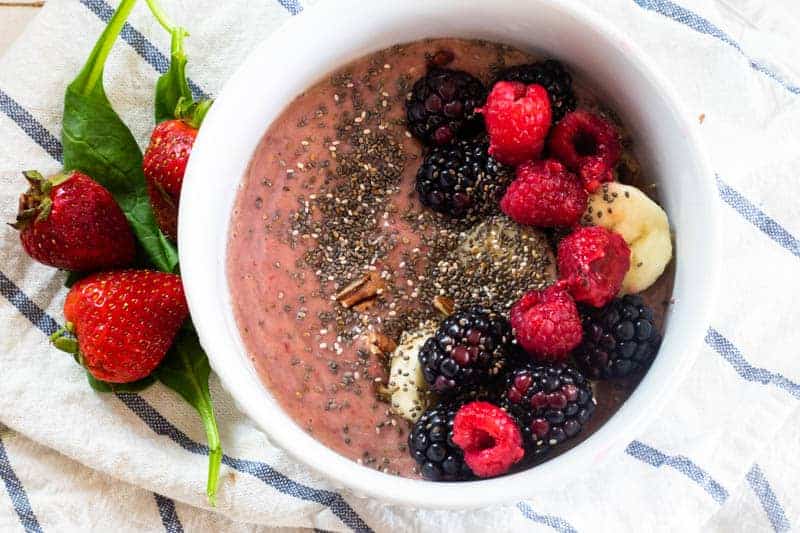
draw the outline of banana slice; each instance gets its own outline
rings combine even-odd
[[[650,287],[661,275],[672,257],[672,245],[668,219],[664,210],[640,190],[635,187],[615,182],[611,182],[603,185],[597,192],[590,195],[587,210],[584,216],[584,221],[610,229],[618,233],[625,239],[631,250],[631,266],[623,281],[621,294],[638,293]]]
[[[426,408],[428,401],[427,386],[418,357],[418,352],[426,340],[435,333],[436,323],[429,322],[412,332],[404,332],[396,349],[392,354],[388,387],[391,392],[391,410],[396,414],[413,422],[419,418]]]

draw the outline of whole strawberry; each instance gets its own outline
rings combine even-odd
[[[90,271],[125,266],[131,263],[135,256],[135,240],[125,216],[109,191],[85,174],[74,171],[45,178],[37,171],[25,171],[24,175],[30,185],[29,189],[20,196],[17,220],[11,225],[20,231],[20,237],[24,250],[35,260],[49,266],[72,271]]]
[[[185,171],[198,130],[183,120],[176,119],[162,122],[155,127],[148,147],[144,154],[143,167],[151,203],[156,220],[162,232],[173,241],[177,241],[177,223],[179,200]]]
[[[64,311],[68,330],[76,335],[79,360],[96,379],[112,383],[127,383],[137,381],[151,374],[167,353],[181,325],[188,316],[188,309],[180,277],[174,274],[145,270],[122,270],[95,274],[81,280],[72,287],[65,300]]]
[[[552,122],[552,115],[549,97],[546,89],[540,85],[533,84],[527,85],[517,82],[498,81],[493,87],[484,106],[477,111],[483,114],[490,140],[489,154],[503,164],[516,165],[539,157],[544,147],[546,138]]]

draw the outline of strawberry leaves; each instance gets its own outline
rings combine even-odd
[[[182,119],[195,129],[199,128],[205,115],[213,102],[209,100],[194,101],[186,74],[187,58],[183,48],[183,39],[190,34],[183,28],[172,24],[163,12],[155,0],[147,0],[148,5],[156,19],[171,36],[171,49],[170,68],[157,80],[155,95],[155,120],[157,124],[161,122],[173,119]]]
[[[109,190],[124,212],[148,260],[160,270],[169,272],[174,271],[178,261],[177,250],[159,230],[151,210],[142,169],[142,153],[131,132],[111,106],[103,86],[103,76],[105,61],[136,0],[123,0],[94,47],[84,67],[75,80],[68,86],[65,94],[62,133],[65,170],[80,170],[87,174]]]
[[[183,49],[183,38],[188,34],[184,28],[176,27],[170,30],[171,36],[171,49],[170,68],[157,80],[155,95],[155,118],[156,124],[176,117],[176,110],[180,101],[192,101],[192,94],[189,87],[185,71],[187,59]]]

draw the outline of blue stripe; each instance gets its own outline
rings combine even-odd
[[[779,373],[751,365],[736,346],[711,326],[709,328],[704,341],[724,358],[734,369],[740,377],[748,381],[774,386],[789,393],[797,399],[800,399],[800,384],[796,383]]]
[[[759,72],[768,76],[790,92],[794,94],[800,94],[800,87],[796,86],[785,80],[767,66],[747,56],[739,44],[725,32],[706,19],[690,10],[679,5],[669,0],[633,0],[642,8],[653,11],[672,19],[700,33],[711,36],[730,46],[748,61],[750,67]]]
[[[42,531],[38,520],[33,511],[24,488],[14,471],[11,465],[3,443],[2,438],[0,438],[0,473],[13,506],[21,524],[27,533],[41,533]]]
[[[301,4],[300,4],[298,0],[277,0],[283,7],[289,11],[291,15],[296,15],[302,12],[303,8]]]
[[[769,237],[797,257],[800,257],[800,241],[773,219],[761,210],[741,194],[726,183],[717,175],[716,180],[719,193],[723,200],[743,217]]]
[[[297,498],[322,504],[326,506],[347,525],[356,531],[370,532],[370,528],[338,493],[308,486],[296,482],[264,463],[236,458],[223,455],[223,463],[239,471],[250,474],[283,493]],[[208,456],[209,451],[207,446],[192,440],[160,414],[139,395],[132,393],[120,393],[116,396],[154,432],[168,437],[174,442],[189,452]],[[48,335],[59,328],[58,323],[24,294],[4,273],[0,272],[0,293],[38,328]]]
[[[163,525],[167,533],[183,533],[183,527],[177,514],[174,501],[168,498],[155,493],[153,493]]]
[[[633,457],[658,468],[665,466],[673,468],[702,487],[717,503],[721,504],[725,502],[729,495],[727,490],[716,481],[705,471],[689,459],[681,455],[670,456],[635,439],[626,448],[626,452]]]
[[[32,139],[58,162],[62,162],[62,158],[63,150],[60,141],[53,135],[26,110],[17,102],[0,89],[0,110],[12,120]]]
[[[158,50],[143,34],[127,22],[123,28],[120,35],[138,54],[158,72],[162,74],[166,72],[169,66],[169,58]],[[115,11],[113,7],[103,0],[80,0],[82,4],[88,8],[105,23],[108,23]],[[189,78],[188,83],[195,99],[205,99],[209,98],[206,92],[198,85]]]
[[[356,531],[372,531],[338,493],[304,485],[294,481],[265,463],[241,459],[223,455],[222,463],[239,471],[250,474],[283,493],[303,500],[316,502],[326,506],[347,525]],[[208,447],[193,440],[169,422],[139,395],[130,393],[118,393],[117,397],[149,427],[157,434],[169,437],[174,442],[189,452],[204,455],[208,454]]]
[[[535,512],[531,506],[524,502],[518,502],[517,507],[522,514],[531,521],[546,525],[561,533],[577,533],[577,530],[565,520],[557,516],[540,514]]]
[[[762,506],[768,517],[773,529],[777,533],[788,532],[791,528],[783,508],[777,498],[768,481],[761,470],[758,464],[753,464],[752,469],[746,474],[746,478],[752,489],[756,494],[760,501]]]

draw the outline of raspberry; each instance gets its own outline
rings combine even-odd
[[[518,343],[537,361],[561,361],[566,359],[570,351],[581,342],[583,332],[580,319],[576,305],[564,286],[557,284],[541,291],[531,291],[524,295],[510,310],[510,320]]]
[[[502,409],[488,402],[476,401],[464,405],[456,414],[453,427],[452,442],[463,450],[465,462],[475,475],[483,478],[496,476],[505,473],[524,456],[521,432],[513,418]]]
[[[587,207],[588,195],[578,177],[571,173],[559,162],[552,159],[542,161],[528,162],[517,167],[515,181],[511,183],[500,203],[503,212],[518,223],[543,227],[564,226],[571,226],[578,222]]]
[[[542,151],[552,120],[550,101],[546,89],[540,85],[533,84],[527,86],[521,83],[500,81],[495,84],[484,107],[477,110],[484,115],[490,138],[489,154],[503,164],[516,165],[539,156]]]
[[[580,175],[588,192],[595,192],[602,182],[614,181],[613,170],[621,155],[621,148],[618,131],[610,122],[599,116],[586,111],[579,110],[568,114],[554,126],[549,142],[549,149],[552,155],[560,160],[569,168]]]
[[[620,290],[623,279],[630,266],[630,250],[626,242],[620,235],[601,226],[589,226],[580,228],[562,240],[558,245],[557,258],[559,277],[569,285],[570,291],[576,301],[586,303],[595,307],[601,307],[610,302]]]

